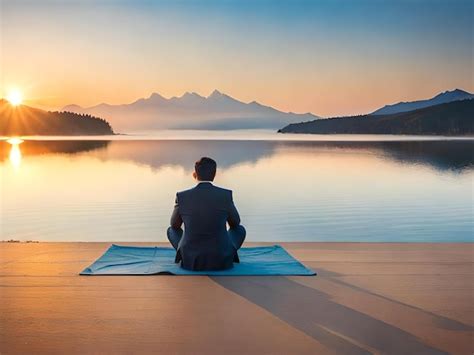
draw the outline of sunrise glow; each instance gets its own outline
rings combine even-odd
[[[23,95],[21,91],[17,89],[14,89],[7,93],[6,99],[10,102],[11,105],[16,106],[21,105],[21,104],[23,101]]]

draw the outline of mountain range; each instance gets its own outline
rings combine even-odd
[[[437,95],[430,99],[408,102],[400,102],[396,104],[391,105],[387,105],[371,113],[371,115],[381,115],[392,114],[411,111],[435,105],[456,101],[474,98],[474,95],[465,91],[459,89],[455,89],[451,91],[446,91]]]
[[[103,103],[92,107],[83,108],[77,105],[68,105],[62,109],[65,111],[90,114],[104,118],[111,124],[115,131],[122,132],[128,132],[161,129],[217,129],[221,130],[266,128],[267,129],[277,129],[290,123],[312,120],[321,118],[310,113],[300,114],[283,112],[256,102],[244,103],[216,90],[208,96],[204,97],[196,93],[186,93],[180,97],[166,98],[157,93],[153,93],[150,97],[140,99],[129,104],[112,105]]]

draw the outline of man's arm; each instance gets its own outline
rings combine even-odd
[[[230,228],[234,228],[240,225],[240,217],[237,209],[233,201],[232,192],[230,192],[230,203],[229,214],[227,219],[228,225],[229,223]]]
[[[181,228],[183,222],[181,217],[179,213],[178,195],[176,195],[175,204],[171,217],[170,222],[170,224],[172,228],[177,229]]]

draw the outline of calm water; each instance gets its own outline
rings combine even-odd
[[[193,186],[191,175],[194,161],[202,155],[214,157],[220,166],[215,184],[234,189],[234,198],[248,232],[248,241],[473,241],[473,217],[474,140],[421,140],[393,138],[388,141],[338,141],[337,136],[331,136],[331,141],[295,141],[227,139],[194,140],[148,140],[140,139],[85,141],[80,140],[26,141],[18,145],[0,142],[1,215],[0,240],[12,239],[50,241],[163,241],[173,205],[175,192]]]

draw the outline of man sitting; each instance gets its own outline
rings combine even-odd
[[[207,270],[221,270],[233,267],[233,262],[240,262],[236,251],[241,247],[246,235],[246,230],[240,223],[239,214],[233,202],[232,191],[214,186],[212,182],[216,174],[217,164],[212,158],[204,157],[195,163],[195,170],[192,175],[199,183],[193,188],[177,193],[174,209],[171,218],[170,226],[167,231],[168,239],[177,252],[175,262],[181,262],[181,266],[186,269],[198,271]],[[184,222],[184,233],[181,227]],[[230,227],[227,231],[226,222]]]

